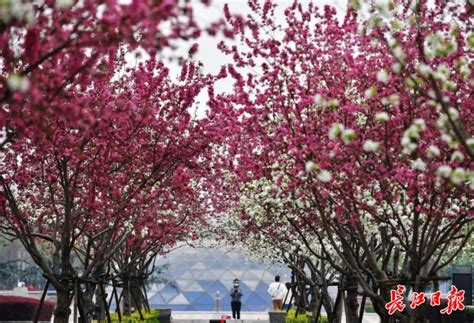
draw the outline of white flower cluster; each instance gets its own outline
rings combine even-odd
[[[68,9],[74,5],[74,0],[55,0],[55,7],[58,9]]]
[[[385,84],[388,83],[389,79],[389,75],[387,71],[388,70],[382,69],[378,71],[376,76],[378,81],[379,81]]]
[[[316,94],[314,98],[314,104],[319,107],[324,107],[335,108],[339,105],[339,101],[336,99],[330,99],[328,100],[324,98],[321,94]]]
[[[436,170],[436,175],[441,178],[448,179],[454,184],[458,185],[467,184],[471,190],[474,190],[474,171],[468,171],[461,167],[457,167],[454,169],[448,165],[442,165]]]
[[[401,142],[403,148],[402,152],[408,155],[412,154],[417,148],[418,146],[417,142],[420,138],[420,134],[426,129],[425,121],[422,119],[416,119],[413,123],[404,133]]]
[[[330,182],[332,180],[332,176],[330,172],[328,170],[320,169],[318,164],[317,164],[312,161],[308,161],[305,165],[305,169],[307,173],[310,173],[317,172],[317,176],[316,174],[318,180],[324,183]]]
[[[426,56],[431,59],[440,56],[447,56],[452,54],[457,51],[457,47],[458,49],[456,38],[452,34],[452,33],[448,35],[438,31],[435,33],[429,34],[425,39],[424,48]],[[457,27],[453,25],[453,29]]]
[[[422,172],[426,170],[426,163],[420,158],[417,159],[412,161],[411,162],[411,168],[417,171],[418,171]]]
[[[370,140],[366,140],[363,145],[363,150],[367,152],[374,152],[378,151],[380,147],[380,143]]]
[[[390,118],[388,113],[386,112],[378,112],[375,117],[375,120],[378,122],[385,122],[389,121]]]
[[[340,123],[333,123],[329,131],[329,137],[332,141],[336,139],[341,138],[345,145],[347,145],[357,138],[357,136],[354,130],[352,129],[345,129],[344,125]]]
[[[372,86],[367,89],[366,90],[364,93],[364,97],[367,99],[369,99],[373,97],[377,94],[377,88],[374,86]],[[378,78],[378,75],[377,76]]]
[[[26,92],[30,87],[30,83],[27,77],[18,75],[19,74],[12,74],[10,75],[9,75],[6,81],[9,89],[12,91]]]
[[[33,5],[30,1],[26,2],[22,0],[13,0],[9,1],[0,1],[0,19],[3,23],[8,24],[15,20],[24,21],[27,23],[31,23],[34,19],[35,15]]]

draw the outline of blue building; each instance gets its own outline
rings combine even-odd
[[[154,308],[171,308],[175,311],[216,311],[216,297],[219,293],[220,311],[230,311],[230,300],[229,293],[234,279],[238,278],[241,282],[241,288],[243,293],[242,302],[242,311],[255,311],[259,312],[269,310],[271,306],[271,299],[267,292],[269,284],[273,281],[276,274],[280,274],[283,281],[289,281],[289,270],[282,266],[274,266],[270,268],[262,263],[248,260],[245,256],[237,252],[223,248],[200,248],[182,247],[157,260],[157,267],[162,268],[162,275],[166,283],[154,284],[148,292],[150,306]]]

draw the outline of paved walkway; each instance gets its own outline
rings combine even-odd
[[[226,312],[221,313],[209,312],[180,312],[172,311],[172,323],[209,323],[209,319],[220,319],[223,314],[230,315]],[[245,312],[241,314],[241,320],[234,320],[231,322],[242,323],[259,323],[268,322],[268,312]],[[379,323],[379,319],[377,315],[372,313],[365,313],[364,316],[363,323]],[[343,315],[342,322],[345,323],[345,318]]]
[[[209,323],[210,320],[220,320],[222,315],[231,315],[231,313],[224,312],[220,313],[212,312],[182,312],[172,311],[172,323]],[[232,320],[229,322],[244,323],[265,323],[269,322],[268,312],[245,312],[241,314],[241,320]],[[365,313],[364,316],[363,323],[379,323],[379,319],[377,315],[373,313]],[[69,322],[73,323],[73,317],[71,314]],[[342,323],[346,322],[344,315],[342,318]]]

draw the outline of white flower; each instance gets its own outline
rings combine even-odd
[[[369,99],[377,94],[377,90],[375,86],[372,86],[366,90],[364,94],[365,98],[368,99]]]
[[[74,4],[74,0],[55,0],[55,7],[58,9],[67,9],[73,6]]]
[[[450,166],[446,165],[443,165],[439,167],[436,172],[436,175],[443,178],[447,178],[451,175],[452,171],[452,168]]]
[[[332,176],[330,172],[326,170],[322,170],[318,173],[317,177],[319,181],[326,183],[331,181],[332,180]]]
[[[436,146],[432,145],[428,147],[427,152],[427,156],[430,158],[432,158],[436,156],[440,156],[440,149]]]
[[[438,128],[439,129],[444,129],[448,120],[448,118],[445,114],[441,114],[437,120],[436,124]]]
[[[393,54],[398,60],[403,61],[405,60],[406,56],[405,54],[400,46],[395,46],[397,47],[393,48]]]
[[[394,38],[389,38],[388,41],[389,46],[393,48],[394,47],[398,45],[398,41]]]
[[[305,167],[307,173],[308,171],[308,173],[316,171],[318,169],[318,165],[312,161],[308,161],[307,163],[306,161]]]
[[[425,171],[426,169],[426,163],[421,159],[419,158],[411,162],[411,165],[412,169],[419,171]]]
[[[471,71],[468,65],[464,65],[460,67],[460,75],[464,78],[468,78],[471,73]]]
[[[392,66],[392,71],[393,71],[398,74],[401,72],[402,66],[400,63],[396,62],[397,63],[393,63]]]
[[[426,129],[426,125],[424,119],[418,118],[419,119],[415,119],[413,123],[418,130],[423,131]]]
[[[464,159],[464,156],[460,151],[456,150],[456,152],[455,150],[451,156],[451,161],[461,161],[461,163]]]
[[[10,90],[12,91],[16,91],[25,92],[29,89],[30,85],[28,78],[21,76],[17,74],[11,74],[7,79],[7,84]]]
[[[375,119],[378,122],[385,122],[389,120],[389,116],[387,112],[380,112],[376,114]]]
[[[452,107],[451,106],[448,110],[448,112],[452,120],[458,120],[459,118],[459,114],[458,110]]]
[[[418,67],[418,71],[424,76],[426,76],[432,73],[433,72],[431,67],[425,64],[420,64]]]
[[[332,99],[328,101],[327,104],[328,107],[333,108],[337,107],[339,105],[339,101],[336,99]]]
[[[357,136],[354,130],[352,129],[347,129],[343,131],[342,136],[343,143],[347,145],[357,137]]]
[[[443,133],[441,137],[442,140],[448,144],[450,144],[451,143],[453,139],[449,134]]]
[[[405,23],[397,19],[393,19],[391,22],[392,28],[396,30],[401,30],[405,28]]]
[[[402,151],[403,154],[410,155],[416,150],[417,146],[417,144],[413,143],[410,142],[408,145],[404,146],[403,150]]]
[[[367,201],[367,205],[371,207],[374,206],[375,206],[376,202],[375,199],[371,199]]]
[[[366,140],[363,145],[363,150],[367,152],[375,152],[379,150],[380,144],[377,142],[370,140]]]
[[[463,183],[466,179],[466,173],[464,169],[459,167],[452,172],[450,176],[451,182],[458,185]]]
[[[314,103],[317,105],[323,105],[324,101],[324,99],[322,95],[320,94],[316,94],[314,98]]]
[[[471,137],[471,138],[466,139],[466,142],[465,142],[467,146],[471,149],[474,149],[474,138]]]
[[[470,189],[473,190],[474,190],[474,171],[470,171],[467,175],[467,180],[469,184]],[[474,199],[471,201],[473,206],[472,206],[474,209]]]
[[[342,124],[338,123],[333,123],[330,130],[329,131],[329,138],[332,140],[334,140],[340,137],[340,136],[344,130],[344,126]]]
[[[412,139],[419,139],[420,135],[420,131],[415,127],[417,126],[411,125],[404,133],[404,137],[406,137]]]
[[[378,71],[377,76],[377,80],[383,83],[387,83],[388,82],[389,76],[388,72],[384,69]]]

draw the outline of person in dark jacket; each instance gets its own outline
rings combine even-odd
[[[240,282],[238,279],[234,279],[234,283],[232,288],[230,291],[231,302],[232,314],[233,319],[240,319],[241,304],[242,292],[240,288]]]

